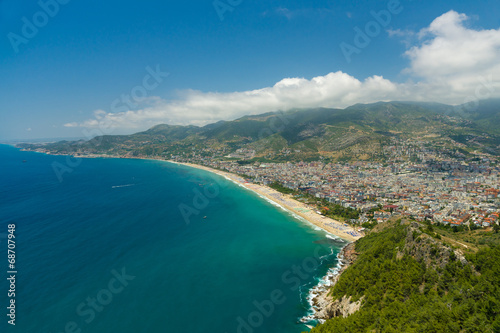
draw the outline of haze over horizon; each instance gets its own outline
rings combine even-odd
[[[423,1],[330,2],[319,5],[312,2],[289,1],[285,4],[277,1],[260,4],[233,2],[233,7],[224,1],[168,4],[151,1],[129,4],[64,1],[33,1],[29,6],[8,0],[0,2],[1,33],[4,37],[0,43],[1,103],[0,140],[52,137],[85,137],[86,133],[103,134],[127,134],[143,130],[160,123],[204,125],[215,121],[236,119],[244,115],[296,108],[330,107],[343,108],[354,104],[382,101],[429,101],[456,105],[479,99],[500,97],[500,25],[498,5],[493,1],[466,2],[445,4]]]

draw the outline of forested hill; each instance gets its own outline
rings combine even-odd
[[[357,260],[343,274],[330,292],[334,299],[340,299],[345,295],[352,302],[361,300],[360,310],[347,317],[336,317],[313,329],[311,333],[342,332],[495,332],[500,332],[500,248],[498,244],[499,233],[489,232],[454,231],[461,242],[451,237],[454,232],[447,229],[398,221],[390,223],[381,231],[372,233],[356,242],[355,249],[359,254]],[[470,243],[462,243],[464,239],[468,239]]]

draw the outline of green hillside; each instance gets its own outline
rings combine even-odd
[[[355,249],[359,254],[357,260],[342,275],[331,291],[333,298],[351,297],[352,302],[361,300],[360,310],[346,317],[339,316],[331,319],[313,329],[311,333],[345,332],[500,332],[500,248],[497,236],[495,241],[482,246],[477,252],[470,251],[463,258],[461,251],[430,235],[436,236],[427,227],[416,224],[402,223],[398,221],[378,232],[374,232],[356,242]]]
[[[254,150],[253,159],[260,160],[289,161],[327,159],[332,161],[365,160],[384,161],[383,148],[393,140],[410,140],[442,149],[454,150],[461,143],[461,152],[465,154],[482,153],[500,156],[500,112],[498,100],[482,101],[473,111],[465,111],[465,107],[455,107],[437,103],[403,102],[382,102],[371,104],[357,104],[345,109],[330,109],[324,108],[292,110],[285,112],[274,112],[253,116],[247,116],[231,121],[222,121],[202,127],[188,126],[158,125],[146,131],[130,135],[109,135],[97,137],[89,141],[67,142],[59,142],[42,146],[48,150],[56,153],[75,154],[103,154],[133,156],[190,156],[194,155],[216,158],[222,158],[241,149]],[[41,148],[40,145],[24,145],[23,148],[34,149]]]

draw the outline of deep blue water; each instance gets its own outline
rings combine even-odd
[[[295,218],[249,191],[209,172],[158,161],[115,159],[86,159],[75,161],[63,156],[52,156],[30,152],[23,152],[9,146],[0,145],[0,281],[1,332],[135,332],[242,332],[301,332],[307,329],[297,320],[307,312],[306,293],[336,260],[336,255],[344,243],[327,238],[325,233]],[[7,324],[7,243],[7,224],[16,224],[16,327]]]

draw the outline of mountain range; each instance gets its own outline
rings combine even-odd
[[[266,161],[287,161],[324,159],[334,161],[361,160],[385,160],[384,147],[400,142],[451,151],[459,150],[462,155],[500,155],[500,99],[491,99],[457,106],[436,103],[418,102],[381,102],[370,104],[357,104],[344,109],[321,108],[280,111],[247,116],[231,121],[221,121],[201,127],[160,124],[145,131],[129,135],[102,135],[87,141],[62,141],[46,144],[19,144],[21,148],[32,150],[44,150],[52,153],[77,155],[99,154],[127,156],[161,156],[169,158],[173,156],[189,157],[194,156],[212,158],[243,159]]]

